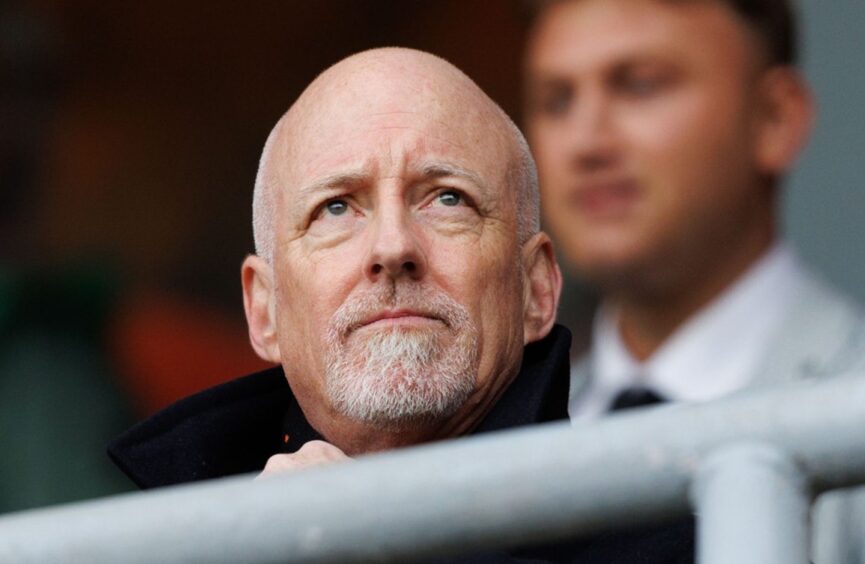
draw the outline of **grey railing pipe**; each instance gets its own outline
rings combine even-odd
[[[246,476],[0,517],[0,562],[344,562],[378,560],[404,561],[410,558],[510,546],[689,514],[689,483],[718,448],[747,441],[771,445],[807,477],[811,493],[865,482],[865,378],[842,378],[737,397],[701,406],[673,406],[614,416],[590,425],[550,424],[365,457],[356,461],[253,482]]]
[[[699,564],[809,564],[809,532],[808,528],[810,497],[805,476],[792,458],[771,444],[743,442],[718,448],[708,456],[698,471],[692,484],[694,501],[699,518],[697,544]]]

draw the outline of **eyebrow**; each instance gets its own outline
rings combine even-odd
[[[448,163],[438,162],[431,162],[421,165],[420,170],[423,178],[432,179],[451,176],[465,179],[474,184],[482,190],[486,190],[487,186],[479,174],[469,169]]]
[[[302,187],[299,191],[301,196],[308,196],[315,193],[342,187],[360,184],[366,180],[367,175],[361,172],[348,172],[330,175],[315,181],[306,186]]]
[[[453,164],[441,162],[429,162],[421,165],[419,169],[423,178],[433,179],[451,176],[466,179],[482,189],[486,189],[486,184],[479,174],[469,169]],[[360,184],[368,180],[368,174],[358,171],[333,174],[315,181],[301,188],[298,192],[303,196],[307,196],[321,191]]]

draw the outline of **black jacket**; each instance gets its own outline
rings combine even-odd
[[[291,392],[281,368],[272,368],[209,389],[177,402],[130,429],[108,446],[109,456],[140,488],[151,488],[262,470],[269,456],[282,452],[296,452],[305,442],[322,438],[307,422]],[[520,372],[497,403],[474,431],[478,433],[500,430],[535,423],[567,418],[570,333],[565,327],[555,326],[549,336],[526,347]]]

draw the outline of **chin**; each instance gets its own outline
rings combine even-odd
[[[646,259],[646,250],[632,245],[606,245],[589,249],[583,248],[578,250],[568,256],[568,261],[577,271],[591,277],[630,271],[638,265],[645,263]]]
[[[646,267],[652,265],[653,261],[646,258],[644,254],[630,250],[626,251],[619,249],[611,250],[605,249],[603,253],[596,253],[591,256],[582,256],[572,259],[570,264],[579,276],[593,285],[605,291],[609,289],[639,285],[651,269]]]
[[[424,328],[396,326],[355,334],[347,349],[333,351],[326,371],[328,394],[337,410],[354,420],[378,426],[400,424],[409,421],[426,421],[447,418],[463,405],[474,389],[477,370],[477,346],[471,332],[453,337],[445,332]]]

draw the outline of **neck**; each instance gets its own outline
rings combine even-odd
[[[731,254],[726,261],[716,260],[712,263],[696,266],[691,271],[693,275],[685,277],[667,288],[633,288],[608,297],[608,301],[618,312],[618,327],[624,344],[634,358],[641,361],[649,358],[673,335],[675,331],[740,279],[771,247],[773,239],[770,235],[758,244]]]

